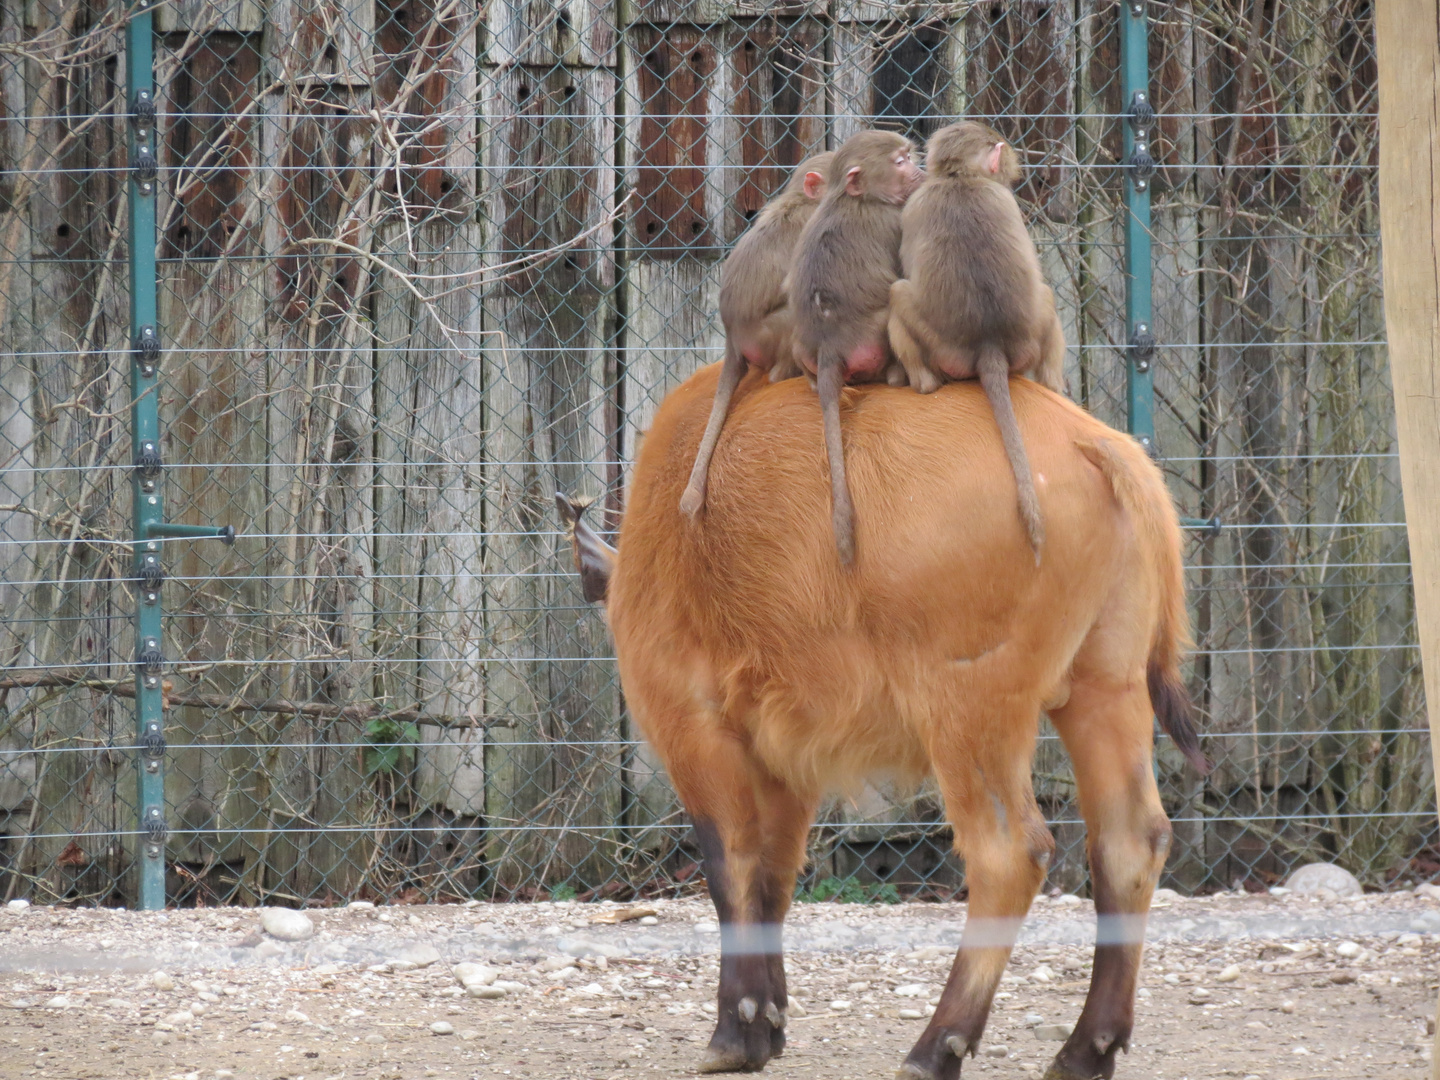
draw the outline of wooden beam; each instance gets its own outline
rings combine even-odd
[[[1440,777],[1440,742],[1435,721],[1440,704],[1440,480],[1440,336],[1440,137],[1440,0],[1388,0],[1375,6],[1379,86],[1380,163],[1379,178],[1386,322],[1417,619],[1436,775]],[[1433,1079],[1440,1080],[1440,1037],[1438,1033],[1430,1070]]]

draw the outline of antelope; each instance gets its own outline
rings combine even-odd
[[[722,930],[717,1023],[700,1071],[757,1071],[783,1051],[788,1000],[780,932],[805,856],[807,833],[822,797],[876,779],[938,782],[970,894],[962,940],[937,1009],[900,1069],[901,1080],[955,1080],[965,1054],[974,1055],[1021,922],[1044,879],[1055,844],[1035,801],[1030,770],[1041,711],[1049,715],[1073,762],[1099,928],[1090,987],[1080,1017],[1046,1075],[1053,1080],[1109,1078],[1131,1035],[1145,916],[1172,837],[1152,771],[1153,715],[1195,768],[1206,770],[1179,670],[1188,641],[1179,522],[1159,470],[1136,443],[1035,382],[1014,378],[1010,386],[1048,530],[1043,563],[1038,568],[1015,507],[1015,480],[979,385],[952,383],[927,396],[879,385],[844,390],[845,451],[857,516],[857,560],[843,567],[831,536],[828,474],[817,398],[801,380],[769,384],[752,372],[742,383],[712,463],[707,518],[700,529],[676,509],[714,396],[719,364],[693,375],[662,402],[637,458],[617,548],[605,544],[581,518],[583,507],[557,495],[587,596],[605,602],[628,708],[661,758],[691,821]]]

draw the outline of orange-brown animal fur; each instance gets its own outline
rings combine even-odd
[[[981,387],[953,383],[927,397],[883,386],[844,390],[849,477],[858,510],[859,558],[848,570],[834,559],[819,402],[801,381],[768,384],[755,372],[742,382],[717,456],[706,530],[685,529],[673,511],[714,395],[718,364],[679,386],[661,405],[639,455],[608,590],[609,615],[629,708],[663,762],[696,827],[713,896],[730,944],[722,956],[719,1021],[702,1069],[757,1069],[782,1048],[786,988],[777,935],[804,857],[805,833],[823,794],[875,777],[937,778],[967,871],[970,921],[941,1004],[904,1066],[906,1076],[952,1080],[965,1050],[974,1053],[1019,920],[1042,882],[1053,843],[1034,800],[1030,771],[1041,707],[1046,707],[1074,762],[1099,915],[1142,922],[1170,837],[1150,766],[1154,709],[1193,761],[1203,762],[1187,720],[1179,664],[1187,633],[1177,519],[1160,474],[1138,445],[1041,386],[1019,379],[1011,387],[1045,515],[1054,524],[1044,565],[1036,569],[1013,507],[1013,480]],[[1063,1078],[1109,1076],[1131,1027],[1140,938],[1098,945],[1090,997],[1051,1074]]]

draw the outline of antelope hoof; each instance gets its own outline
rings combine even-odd
[[[897,1075],[897,1080],[957,1080],[961,1073],[961,1067],[964,1057],[975,1052],[978,1045],[978,1038],[972,1039],[961,1033],[946,1034],[942,1027],[939,1031],[926,1033],[911,1051]]]
[[[756,1018],[758,1011],[758,1007],[754,998],[749,997],[745,997],[738,1003],[737,1010],[739,1016],[742,1021],[747,1024],[752,1023]]]
[[[784,1029],[786,1022],[786,1017],[785,1013],[778,1009],[775,1003],[771,1002],[766,1005],[765,1014],[766,1018],[774,1029]]]
[[[1127,1048],[1128,1040],[1118,1035],[1103,1033],[1086,1038],[1077,1032],[1060,1051],[1044,1075],[1044,1080],[1110,1080],[1114,1077],[1117,1051]]]
[[[756,1071],[763,1066],[753,1065],[742,1050],[723,1050],[712,1046],[707,1049],[698,1068],[699,1073],[712,1073],[746,1071]]]

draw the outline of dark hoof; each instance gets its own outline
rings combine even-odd
[[[706,1051],[698,1068],[699,1073],[744,1072],[754,1072],[764,1068],[764,1063],[755,1064],[748,1059],[743,1050],[725,1050],[711,1045]]]
[[[785,1043],[784,1025],[787,1017],[775,1004],[767,1002],[762,1005],[756,998],[748,996],[741,999],[734,1008],[720,1019],[699,1068],[701,1073],[732,1072],[754,1072],[762,1070],[771,1058],[781,1056]]]
[[[937,1031],[927,1031],[909,1054],[897,1074],[897,1080],[958,1080],[964,1056],[969,1052],[973,1057],[975,1043],[960,1034],[947,1032],[942,1028]]]
[[[1044,1080],[1113,1080],[1117,1052],[1126,1046],[1121,1040],[1104,1036],[1089,1038],[1077,1034],[1070,1037],[1044,1075]]]

